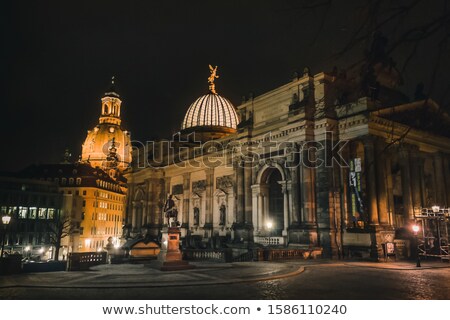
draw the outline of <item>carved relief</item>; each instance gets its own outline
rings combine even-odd
[[[225,190],[226,189],[233,187],[234,183],[234,180],[233,175],[228,175],[226,176],[217,177],[216,180],[216,188],[219,189]]]
[[[183,194],[183,185],[181,184],[177,184],[179,185],[173,185],[172,188],[172,194],[174,195]]]
[[[206,180],[197,180],[199,181],[194,181],[192,184],[192,188],[193,192],[198,193],[202,192],[206,190]]]

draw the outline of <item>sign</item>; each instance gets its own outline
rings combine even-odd
[[[386,245],[386,254],[389,255],[394,255],[395,253],[395,244],[392,242],[388,242],[384,245]]]
[[[361,170],[362,172],[361,160],[360,158],[356,158],[350,161],[349,184],[349,192],[350,210],[352,217],[352,223],[354,228],[364,228],[364,209],[363,202],[361,194]]]

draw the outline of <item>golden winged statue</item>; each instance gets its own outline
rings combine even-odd
[[[217,94],[215,90],[215,86],[214,82],[216,78],[220,78],[219,77],[217,74],[217,67],[216,65],[214,69],[211,65],[209,65],[210,73],[211,73],[209,77],[208,76],[209,89],[211,93],[216,94]]]

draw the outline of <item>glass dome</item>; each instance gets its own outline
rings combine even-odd
[[[189,107],[182,124],[182,130],[198,127],[222,127],[236,129],[239,121],[234,107],[231,102],[217,94],[209,93],[200,97]]]

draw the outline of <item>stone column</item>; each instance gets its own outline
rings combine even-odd
[[[399,162],[401,169],[401,177],[402,191],[404,210],[404,217],[406,220],[410,220],[414,219],[414,215],[411,188],[410,164],[409,153],[407,147],[403,146],[399,150]]]
[[[446,200],[446,206],[449,207],[450,205],[450,168],[449,161],[450,163],[449,155],[446,155],[443,160],[444,166],[444,175]]]
[[[444,182],[445,176],[444,178],[443,162],[443,158],[441,153],[435,153],[433,156],[433,161],[435,173],[436,189],[436,204],[440,206],[441,207],[445,207],[446,205],[445,186]]]
[[[137,230],[138,226],[137,228],[137,209],[138,201],[133,201],[132,204],[132,221],[131,223],[133,232]]]
[[[147,179],[146,184],[147,182],[147,224],[153,224],[153,220],[154,220],[152,215],[153,213],[154,199],[154,195],[153,195],[155,187],[153,183],[152,179]]]
[[[300,212],[299,207],[300,209],[299,192],[299,169],[297,165],[295,165],[291,170],[291,174],[292,178],[291,183],[291,213],[290,217],[291,225],[295,225],[296,227],[299,223],[300,217]]]
[[[386,157],[385,162],[385,166],[387,174],[387,194],[388,204],[389,216],[388,214],[390,224],[395,227],[394,222],[395,222],[394,217],[394,201],[393,188],[392,167],[392,155],[389,153]]]
[[[421,189],[422,187],[422,176],[421,172],[422,172],[421,166],[423,166],[423,162],[421,158],[419,153],[419,149],[416,147],[411,149],[410,153],[411,161],[411,187],[412,199],[413,209],[416,210],[423,206]]]
[[[308,167],[308,162],[306,165],[302,165],[301,169],[302,173],[302,183],[301,187],[302,201],[303,214],[302,219],[302,225],[313,225],[315,222],[315,211],[314,213],[315,205],[315,192],[314,194],[315,186],[315,182],[313,168]]]
[[[214,198],[213,200],[214,176],[214,170],[213,168],[209,168],[205,170],[206,176],[206,180],[205,201],[206,199],[205,208],[205,228],[209,228],[212,229],[213,223],[213,204]]]
[[[236,222],[241,225],[244,221],[244,173],[243,162],[240,160],[235,162],[236,182],[236,192],[237,196],[236,207]]]
[[[281,181],[280,184],[282,185],[283,201],[283,218],[284,222],[282,234],[283,236],[287,236],[287,232],[289,225],[289,195],[287,183],[286,181]]]
[[[252,163],[250,162],[245,162],[244,173],[244,203],[245,209],[244,222],[247,224],[251,225],[252,221],[252,194],[251,190],[252,180]]]
[[[252,219],[254,227],[255,232],[259,232],[260,228],[259,218],[258,217],[259,211],[261,207],[261,198],[260,194],[259,185],[253,185],[251,186],[252,190]]]
[[[187,173],[183,174],[183,210],[182,223],[182,227],[188,229],[189,227],[189,214],[190,194],[190,186],[191,184],[190,173]]]
[[[154,181],[155,185],[155,189],[153,197],[154,197],[153,205],[154,215],[153,220],[155,224],[155,225],[159,226],[165,222],[163,222],[162,211],[162,207],[164,204],[165,199],[163,198],[164,196],[163,187],[164,189],[164,180],[162,179],[155,179]]]
[[[378,207],[379,223],[385,226],[389,225],[389,219],[387,201],[388,203],[387,196],[387,179],[385,163],[385,154],[381,154],[386,151],[384,149],[384,144],[380,141],[376,141],[376,172],[378,195],[377,193]]]
[[[363,141],[364,146],[365,160],[365,173],[366,179],[367,201],[367,205],[369,212],[369,224],[375,226],[379,224],[376,188],[376,173],[375,168],[376,164],[375,161],[374,146],[374,142],[372,137],[366,137]]]

